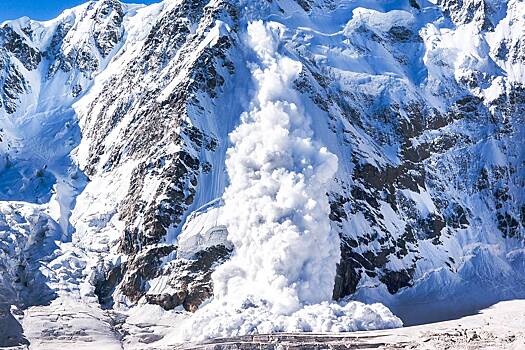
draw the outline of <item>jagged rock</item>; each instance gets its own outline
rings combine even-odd
[[[160,267],[162,262],[161,259],[167,256],[177,249],[173,246],[164,246],[151,248],[144,250],[139,254],[135,255],[131,261],[122,267],[116,267],[117,271],[110,273],[110,278],[113,274],[116,283],[122,274],[122,282],[120,286],[120,290],[122,294],[129,298],[131,302],[136,302],[145,295],[147,290],[146,285],[147,281],[159,276],[162,271]],[[99,282],[110,286],[112,281],[106,280]],[[103,297],[107,297],[102,294]]]
[[[93,35],[96,46],[103,57],[107,57],[116,45],[120,42],[122,35],[121,27],[123,22],[124,12],[121,3],[115,0],[106,0],[99,5],[94,16],[94,21],[97,28]]]
[[[171,276],[169,284],[177,293],[161,294],[149,294],[145,296],[148,302],[162,306],[165,310],[170,310],[180,305],[186,310],[194,313],[203,302],[213,296],[213,287],[211,279],[211,275],[215,267],[227,260],[232,251],[230,248],[221,245],[207,248],[197,253],[193,259],[179,259],[174,261],[172,266],[167,270]]]
[[[488,30],[492,30],[495,24],[491,19],[491,14],[497,10],[494,5],[502,6],[502,3],[498,4],[498,1],[474,0],[441,0],[437,3],[444,9],[445,13],[449,15],[456,24],[462,24],[469,23],[473,21],[477,23],[480,27],[480,29]]]
[[[37,68],[40,63],[42,59],[42,55],[39,51],[27,44],[27,42],[15,31],[8,25],[4,25],[0,31],[0,43],[2,43],[2,48],[10,52],[22,63],[27,70],[33,70]]]

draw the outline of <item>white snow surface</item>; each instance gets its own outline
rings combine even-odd
[[[203,307],[187,320],[176,326],[174,331],[165,338],[159,345],[167,344],[182,343],[189,341],[198,342],[213,338],[220,338],[253,334],[260,334],[282,332],[349,332],[363,330],[371,330],[402,327],[402,322],[383,305],[378,303],[368,305],[354,301],[346,303],[336,303],[324,302],[317,304],[303,306],[296,311],[289,313],[277,312],[272,310],[262,302],[235,304],[232,299],[224,302],[219,299],[215,299]]]

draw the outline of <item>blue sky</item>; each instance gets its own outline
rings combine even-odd
[[[86,0],[0,0],[0,22],[11,19],[15,19],[23,16],[27,16],[33,19],[40,20],[46,20],[54,18],[64,10],[86,2]],[[137,3],[144,3],[149,4],[159,2],[159,0],[126,0],[122,2]]]

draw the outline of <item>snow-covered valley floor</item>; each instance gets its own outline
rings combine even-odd
[[[474,315],[463,317],[459,319],[408,327],[389,330],[358,332],[342,334],[315,334],[309,333],[250,336],[238,338],[217,340],[201,345],[192,344],[179,347],[178,349],[305,349],[414,349],[434,350],[499,349],[521,350],[525,349],[525,300],[513,300],[498,303]]]
[[[418,349],[431,350],[498,349],[521,350],[525,349],[525,299],[500,302],[473,315],[463,317],[458,319],[389,330],[357,332],[335,334],[331,333],[320,334],[310,333],[279,333],[271,335],[259,335],[215,340],[200,344],[159,345],[155,343],[163,332],[161,328],[169,328],[169,322],[157,325],[147,322],[139,322],[133,325],[141,332],[127,330],[130,326],[118,327],[119,321],[100,312],[65,303],[57,307],[37,307],[28,309],[22,318],[25,334],[31,345],[9,348],[14,350],[69,349],[159,349],[187,350],[192,349],[343,349]],[[72,313],[71,309],[80,310]],[[130,314],[131,319],[137,317]]]

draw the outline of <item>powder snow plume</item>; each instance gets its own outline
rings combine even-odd
[[[260,66],[253,67],[253,74],[258,86],[258,92],[253,110],[242,116],[242,124],[230,135],[234,146],[228,153],[227,167],[231,182],[224,196],[229,234],[228,238],[235,245],[235,257],[218,269],[214,276],[214,291],[218,298],[232,298],[236,299],[261,298],[274,313],[285,314],[296,311],[305,303],[312,304],[329,300],[332,294],[336,268],[340,255],[340,243],[336,234],[332,233],[328,216],[330,209],[326,195],[329,183],[337,170],[337,157],[312,140],[313,135],[310,124],[295,95],[295,91],[290,87],[301,71],[301,64],[276,53],[277,40],[273,39],[272,32],[260,22],[256,22],[248,28],[250,44],[260,60]]]
[[[338,235],[331,230],[329,219],[330,207],[326,196],[330,182],[337,170],[337,157],[313,139],[310,121],[292,85],[302,70],[300,63],[278,53],[278,37],[280,29],[279,24],[258,21],[248,25],[248,45],[256,54],[258,62],[252,64],[251,70],[258,89],[250,111],[242,115],[240,126],[230,135],[233,145],[228,152],[227,168],[231,183],[224,195],[224,209],[230,240],[235,248],[233,259],[217,268],[213,276],[215,298],[188,320],[179,336],[186,340],[201,340],[207,338],[259,333],[291,331],[327,332],[398,327],[402,322],[381,304],[367,305],[355,302],[343,304],[328,303],[332,296],[337,264],[340,258],[340,243]]]

